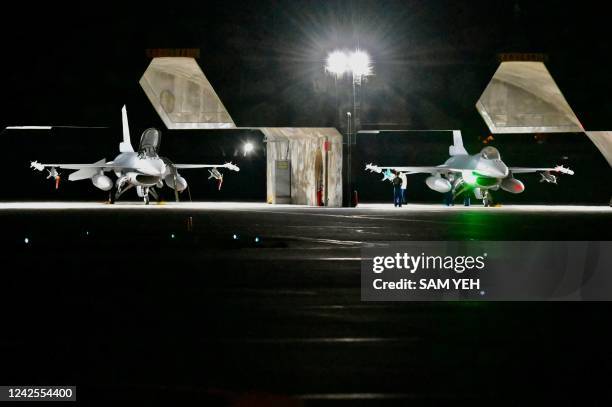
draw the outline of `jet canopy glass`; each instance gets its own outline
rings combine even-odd
[[[499,151],[496,148],[489,146],[484,148],[481,151],[481,155],[484,159],[491,160],[499,160],[501,159]]]
[[[141,136],[139,148],[139,154],[147,156],[153,156],[157,155],[159,147],[161,140],[161,132],[154,128],[149,128],[144,131]]]

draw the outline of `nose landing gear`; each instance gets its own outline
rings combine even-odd
[[[488,192],[485,192],[482,200],[483,204],[484,207],[488,207],[492,205],[491,204],[490,197]]]
[[[486,207],[490,207],[494,206],[493,198],[491,193],[489,189],[478,188],[474,188],[474,194],[476,198],[477,199],[482,200],[483,206]]]
[[[137,193],[139,197],[143,198],[144,203],[147,205],[150,203],[149,194],[150,187],[137,186]]]

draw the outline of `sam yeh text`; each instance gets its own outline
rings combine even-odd
[[[377,279],[373,280],[373,287],[377,290],[480,290],[480,280],[467,278],[427,279],[412,280],[404,278],[396,281],[385,281],[382,279]]]

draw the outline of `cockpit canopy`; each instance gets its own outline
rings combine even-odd
[[[154,156],[158,154],[158,152],[161,140],[161,132],[154,128],[149,128],[144,131],[141,136],[138,154],[150,156]]]
[[[499,151],[495,148],[490,146],[487,146],[481,150],[481,157],[488,160],[499,160],[501,159]]]

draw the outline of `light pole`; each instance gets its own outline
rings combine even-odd
[[[346,178],[349,195],[348,205],[351,206],[352,202],[353,189],[352,184],[352,164],[351,160],[352,156],[353,133],[356,135],[360,127],[360,96],[356,95],[360,91],[363,78],[372,74],[372,64],[368,53],[359,49],[352,52],[348,52],[336,50],[330,53],[326,61],[325,71],[329,73],[335,75],[336,93],[337,96],[337,80],[345,74],[350,73],[352,89],[352,114],[347,111],[347,174]],[[351,125],[351,116],[353,120]]]
[[[352,189],[351,185],[352,179],[351,180],[352,170],[351,172],[352,164],[351,160],[352,151],[351,144],[352,146],[351,133],[352,135],[351,128],[351,112],[346,112],[347,120],[347,155],[346,166],[347,164],[346,173],[347,185],[346,189],[348,198],[348,206],[352,206]]]
[[[357,130],[360,123],[358,111],[360,107],[359,99],[357,93],[360,89],[364,77],[372,75],[372,64],[368,53],[359,49],[352,52],[341,51],[337,50],[330,53],[327,58],[325,67],[325,71],[335,76],[336,96],[337,94],[337,80],[346,74],[350,74],[353,94],[352,95],[353,103],[354,129]]]
[[[369,55],[364,51],[358,49],[348,55],[348,64],[352,77],[353,99],[353,116],[354,114],[353,126],[355,134],[360,127],[360,95],[362,82],[364,77],[372,75],[372,67]],[[359,91],[359,97],[357,94]]]

